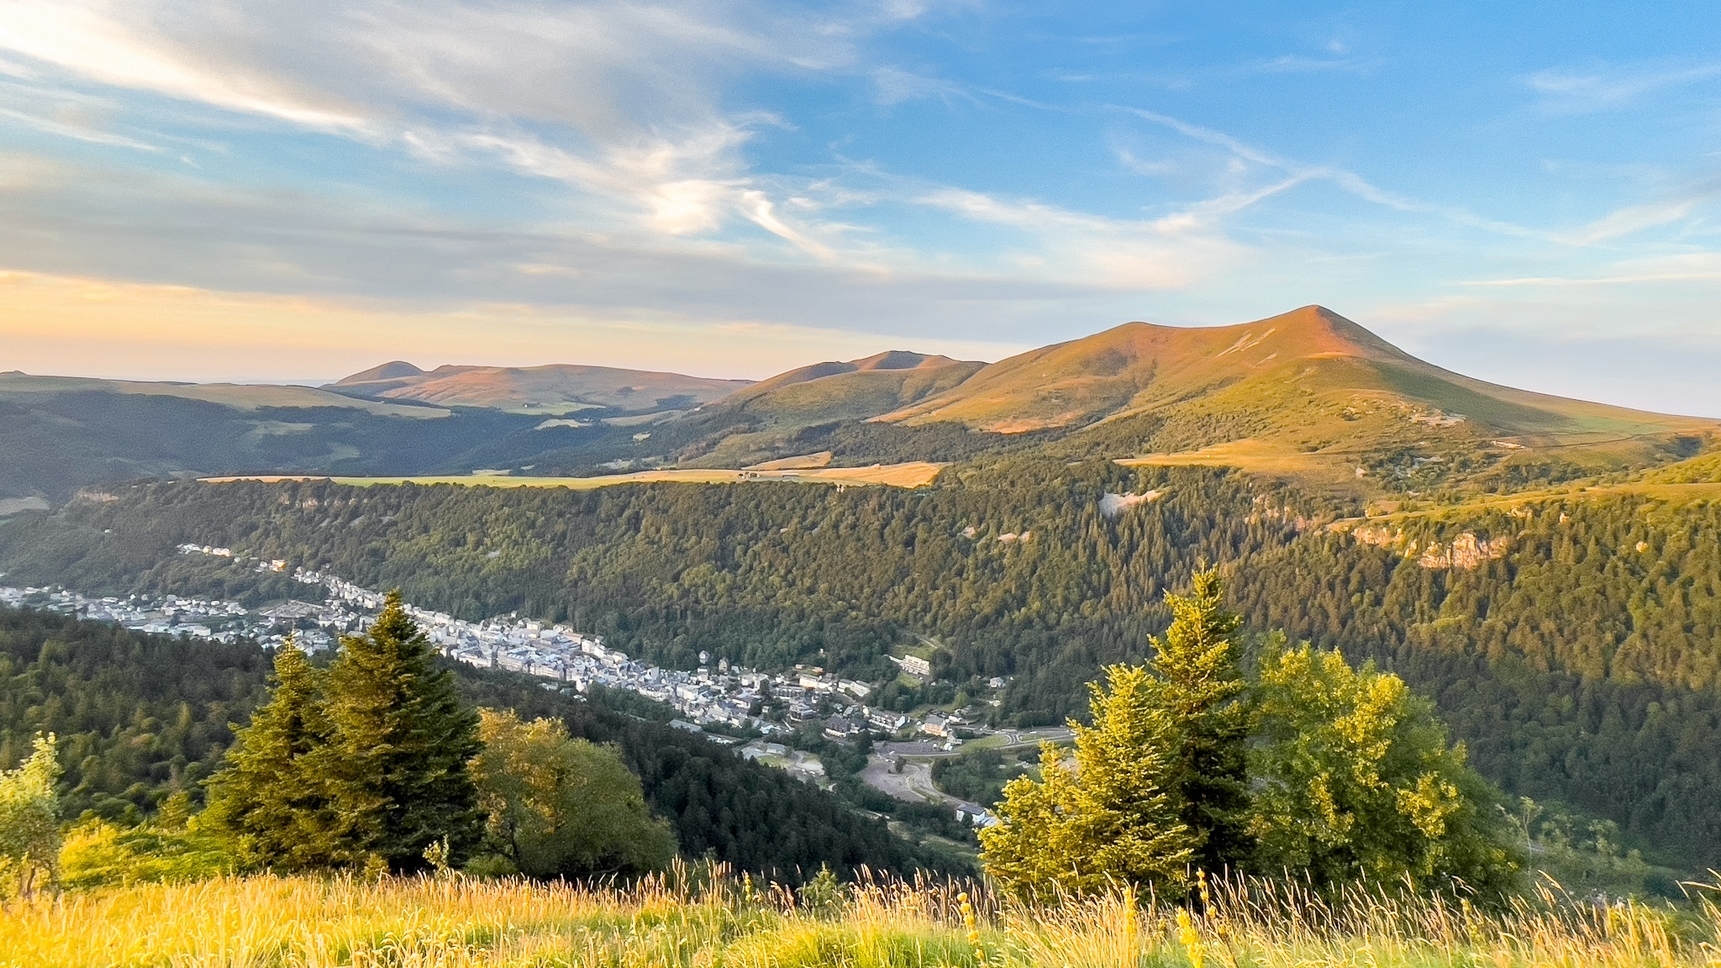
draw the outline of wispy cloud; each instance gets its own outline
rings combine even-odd
[[[1286,187],[1312,181],[1326,181],[1363,200],[1401,212],[1433,215],[1457,224],[1509,236],[1546,239],[1547,233],[1508,222],[1479,216],[1463,208],[1430,203],[1381,188],[1354,172],[1343,168],[1300,162],[1252,145],[1229,134],[1157,112],[1133,107],[1124,107],[1119,110],[1177,132],[1193,140],[1221,148],[1237,159],[1288,176]]]
[[[0,7],[0,49],[58,68],[103,84],[154,92],[235,111],[261,115],[313,128],[331,130],[356,130],[366,125],[360,111],[324,93],[307,90],[259,69],[237,49],[206,37],[200,42],[176,39],[155,27],[148,4],[120,7],[69,0],[14,0]]]
[[[0,118],[4,118],[31,128],[60,136],[90,143],[129,148],[135,150],[158,153],[165,150],[159,146],[121,135],[82,125],[71,124],[8,108],[0,108]]]
[[[1556,113],[1586,113],[1621,109],[1637,103],[1645,96],[1654,92],[1721,77],[1721,63],[1695,66],[1671,67],[1661,65],[1605,66],[1585,70],[1551,69],[1538,72],[1524,78],[1525,85],[1540,96],[1540,105],[1546,110]]]
[[[1009,227],[1022,233],[1026,243],[1014,254],[1018,265],[1089,284],[1124,289],[1175,289],[1207,277],[1240,261],[1246,247],[1226,237],[1213,217],[1224,208],[1194,209],[1155,219],[1122,220],[1081,213],[1034,201],[1010,201],[972,191],[944,187],[917,198],[920,204],[949,211],[968,219]]]
[[[1692,218],[1700,206],[1721,197],[1721,175],[1694,183],[1670,197],[1622,206],[1576,229],[1558,233],[1555,238],[1562,243],[1574,246],[1589,246]]]

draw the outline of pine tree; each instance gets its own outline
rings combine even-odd
[[[406,613],[398,592],[390,592],[377,620],[363,635],[343,636],[340,654],[329,669],[325,690],[327,714],[332,728],[332,741],[312,756],[318,770],[328,779],[341,860],[358,866],[385,863],[394,870],[423,868],[423,851],[445,839],[456,863],[476,844],[482,830],[476,790],[466,764],[480,749],[477,715],[458,698],[451,671],[437,668],[431,644]]]
[[[1172,768],[1171,790],[1179,803],[1180,817],[1192,834],[1193,864],[1214,873],[1243,866],[1253,849],[1247,831],[1248,791],[1247,756],[1250,716],[1233,636],[1242,622],[1224,606],[1224,583],[1215,568],[1196,573],[1189,596],[1165,595],[1174,618],[1163,639],[1152,639],[1156,654],[1148,664],[1154,675],[1154,715],[1165,717],[1164,732],[1170,736]]]
[[[330,865],[336,855],[327,785],[309,765],[307,757],[330,741],[330,727],[320,696],[322,674],[291,638],[276,653],[269,699],[238,732],[223,769],[210,780],[210,802],[205,821],[227,836],[246,860],[285,871]]]
[[[1094,893],[1127,883],[1173,897],[1181,893],[1191,855],[1192,833],[1179,817],[1181,804],[1170,787],[1175,765],[1168,753],[1174,747],[1166,718],[1157,707],[1156,685],[1142,666],[1108,666],[1106,687],[1091,685],[1091,727],[1072,722],[1076,747],[1074,771],[1063,763],[1060,751],[1048,744],[1042,748],[1041,781],[1022,776],[1007,784],[996,812],[1000,823],[981,832],[982,856],[988,872],[1016,894],[1050,900],[1061,893]]]

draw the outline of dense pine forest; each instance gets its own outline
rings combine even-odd
[[[63,766],[61,806],[69,820],[88,815],[129,824],[158,812],[167,799],[183,790],[196,803],[233,739],[233,725],[243,725],[264,693],[271,657],[256,645],[216,643],[149,635],[43,612],[0,608],[0,758],[10,767],[27,755],[37,731],[57,734]],[[652,812],[669,820],[685,856],[709,858],[794,883],[826,866],[846,875],[863,866],[880,872],[945,867],[944,854],[928,855],[832,796],[686,732],[610,709],[599,701],[575,701],[513,674],[457,668],[465,700],[480,706],[517,710],[523,717],[550,717],[566,723],[572,736],[618,747],[627,766],[640,777]]]
[[[10,583],[60,581],[89,593],[152,589],[277,597],[295,592],[291,582],[173,553],[177,542],[213,543],[330,572],[371,587],[400,587],[409,600],[474,619],[514,610],[605,635],[609,644],[664,664],[690,667],[701,649],[761,669],[808,661],[876,682],[892,673],[884,655],[908,646],[930,651],[938,685],[888,688],[882,701],[905,708],[1011,676],[996,714],[1001,724],[1042,725],[1083,713],[1086,684],[1103,663],[1145,658],[1148,638],[1169,622],[1160,599],[1206,561],[1226,570],[1252,635],[1274,629],[1380,663],[1432,698],[1483,773],[1505,789],[1616,822],[1628,840],[1691,867],[1721,863],[1721,705],[1715,693],[1721,660],[1721,508],[1630,491],[1382,520],[1363,533],[1329,529],[1337,513],[1287,487],[1228,471],[1142,469],[1017,457],[953,467],[928,489],[832,488],[777,484],[624,486],[589,490],[291,484],[159,484],[122,488],[0,525],[0,564]],[[1458,565],[1424,553],[1468,540],[1492,549]],[[1109,516],[1101,508],[1106,493],[1150,496]]]

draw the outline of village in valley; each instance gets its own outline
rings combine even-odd
[[[815,666],[801,665],[788,672],[766,673],[733,665],[702,651],[694,671],[662,668],[606,646],[601,636],[512,614],[474,622],[406,604],[407,611],[447,658],[472,666],[508,670],[545,680],[544,687],[583,696],[594,688],[630,692],[670,707],[679,715],[669,724],[735,750],[737,755],[783,769],[805,782],[824,786],[826,770],[817,753],[796,746],[808,734],[829,742],[868,744],[871,753],[864,781],[899,800],[945,802],[960,820],[981,827],[995,822],[985,807],[939,792],[927,776],[927,762],[956,754],[966,742],[1018,747],[1069,739],[1068,729],[998,730],[986,724],[996,697],[955,709],[920,710],[913,714],[867,704],[878,685],[838,676]],[[288,600],[253,610],[238,602],[168,594],[91,597],[60,587],[0,587],[0,606],[28,605],[150,633],[231,642],[250,639],[275,649],[291,638],[311,654],[333,650],[342,634],[364,630],[383,605],[384,595],[336,576],[274,560],[255,559],[225,547],[183,544],[179,554],[231,559],[237,567],[289,576],[293,581],[322,589],[323,601]],[[921,655],[891,656],[902,676],[924,682],[934,675],[930,661]],[[1008,684],[1001,676],[986,683],[994,695]]]

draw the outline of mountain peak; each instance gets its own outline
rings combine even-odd
[[[425,371],[410,362],[396,360],[350,375],[337,381],[333,386],[342,386],[386,380],[404,379],[423,375]]]
[[[1407,405],[1474,410],[1475,388],[1461,378],[1410,356],[1356,323],[1324,307],[1312,304],[1278,315],[1241,324],[1213,327],[1179,327],[1142,322],[1127,323],[1091,336],[1034,350],[987,366],[959,386],[877,418],[912,425],[953,420],[980,429],[1009,433],[1081,426],[1131,415],[1184,410],[1188,402],[1224,394],[1224,412],[1250,413],[1249,418],[1225,417],[1236,426],[1264,421],[1288,385],[1299,386],[1299,392],[1349,400],[1374,399],[1384,394],[1406,398]],[[1204,438],[1208,431],[1191,430],[1191,438]],[[1217,422],[1218,404],[1206,409]]]
[[[922,354],[910,351],[898,350],[891,350],[851,362],[857,371],[928,369],[951,365],[961,362],[946,356]]]

